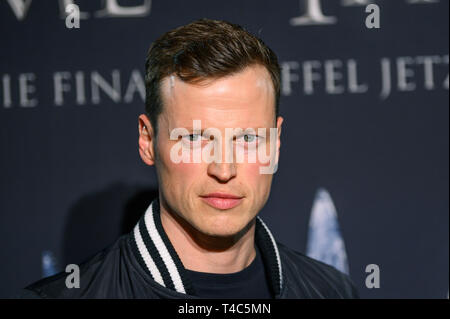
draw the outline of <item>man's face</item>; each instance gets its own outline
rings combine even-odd
[[[141,157],[149,165],[155,164],[159,182],[159,190],[170,209],[181,217],[197,230],[204,234],[215,236],[232,236],[243,230],[264,206],[270,193],[272,174],[261,174],[260,167],[269,165],[261,163],[257,155],[255,162],[248,161],[247,157],[253,143],[259,143],[257,148],[266,147],[268,156],[270,148],[270,128],[277,127],[278,131],[273,148],[278,159],[282,118],[275,120],[274,109],[274,91],[270,76],[264,67],[257,65],[246,68],[241,73],[200,84],[189,84],[182,81],[175,76],[162,79],[161,94],[163,102],[163,110],[158,119],[158,131],[156,145],[151,132],[152,138],[147,144],[141,133],[139,144]],[[174,162],[171,152],[176,143],[188,150],[191,160],[195,147],[199,146],[192,141],[200,139],[202,149],[209,141],[197,135],[181,137],[175,140],[170,140],[170,133],[176,128],[185,128],[193,135],[193,120],[201,120],[201,129],[216,128],[221,132],[222,157],[220,162],[207,162],[203,159],[199,162]],[[263,139],[234,135],[228,141],[225,132],[226,128],[241,128],[245,130],[252,127],[257,134],[259,128],[265,128],[267,138]],[[207,196],[212,193],[230,194],[241,198],[234,200],[225,200]],[[225,153],[226,145],[233,146],[233,162],[226,162]],[[237,147],[244,153],[244,162],[236,162]],[[150,123],[145,115],[140,115],[140,124],[150,127]],[[156,146],[157,159],[152,150]]]

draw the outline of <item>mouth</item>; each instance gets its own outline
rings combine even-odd
[[[231,194],[223,193],[211,193],[209,194],[200,196],[200,197],[204,202],[213,207],[217,209],[224,210],[230,209],[240,204],[243,199],[243,196],[239,196]]]

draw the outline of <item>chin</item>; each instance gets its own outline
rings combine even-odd
[[[219,218],[216,220],[211,220],[207,223],[202,224],[196,229],[207,235],[217,237],[229,237],[237,235],[240,232],[248,225],[249,220],[236,220],[233,218]]]
[[[202,231],[204,234],[209,236],[216,237],[230,237],[234,236],[239,233],[240,229],[236,230],[230,229],[231,230],[215,229],[207,229],[204,231]]]

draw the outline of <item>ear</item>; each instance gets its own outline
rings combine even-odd
[[[150,121],[146,114],[141,114],[138,119],[139,141],[138,139],[139,149],[139,153],[141,158],[146,164],[151,166],[155,164],[155,151],[154,153],[155,136],[154,131]]]
[[[276,165],[278,165],[279,157],[281,142],[281,136],[282,124],[284,120],[283,117],[279,116],[278,115],[277,122],[277,135],[278,133],[277,139],[277,143],[276,160]]]

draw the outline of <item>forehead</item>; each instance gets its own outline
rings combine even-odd
[[[275,106],[274,87],[269,73],[264,66],[255,65],[247,68],[238,73],[217,79],[208,80],[194,84],[184,82],[175,75],[164,78],[161,87],[161,94],[163,105],[163,110],[161,117],[170,128],[192,126],[192,120],[202,120],[202,127],[272,127],[274,120]]]

